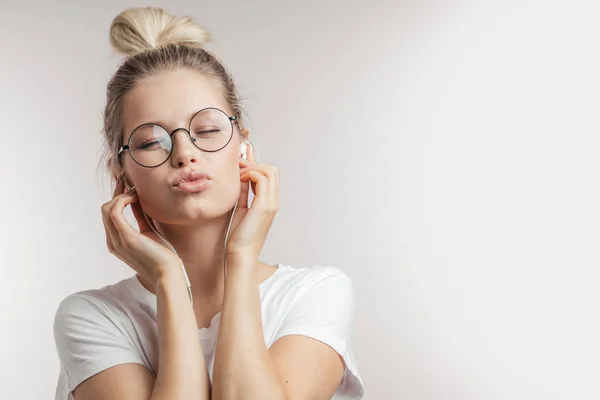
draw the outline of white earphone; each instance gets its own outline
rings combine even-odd
[[[241,143],[240,144],[240,158],[245,159],[243,160],[248,160],[247,149],[247,145],[250,145],[252,148],[254,154],[254,147],[252,143],[248,140],[245,141]]]
[[[163,241],[179,258],[178,252],[174,248],[157,230],[148,218],[145,212],[142,210],[143,215],[151,228]],[[256,157],[255,150],[253,144],[248,140],[246,140],[240,144],[240,158],[248,161],[247,145],[251,145],[254,156]],[[180,257],[181,266],[186,282],[187,290],[191,301],[193,304],[193,299],[190,282],[183,262]],[[232,220],[238,205],[239,197],[232,211],[224,241],[224,253],[226,250],[227,242]],[[224,257],[224,267],[225,279],[227,276],[227,272],[226,257]],[[133,185],[127,190],[131,192],[135,191],[135,186]],[[127,181],[125,178],[125,183],[127,186]]]

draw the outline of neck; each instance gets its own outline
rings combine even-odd
[[[221,310],[225,287],[224,266],[224,243],[226,231],[229,223],[230,213],[226,213],[218,218],[200,223],[196,222],[189,224],[170,225],[154,222],[157,230],[175,249],[183,262],[190,281],[194,302],[194,309],[209,314],[202,326],[206,325],[210,319],[217,311]],[[257,260],[257,284],[259,284],[274,274],[277,268]],[[150,287],[141,276],[139,281],[153,294],[155,289]]]
[[[183,262],[191,284],[193,296],[198,299],[222,298],[224,290],[224,254],[225,236],[231,213],[226,213],[220,217],[200,223],[196,222],[189,224],[168,225],[156,222],[156,227],[159,232],[174,248]]]

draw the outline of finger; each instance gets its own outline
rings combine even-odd
[[[276,167],[272,166],[265,166],[263,174],[267,177],[268,187],[268,196],[266,200],[268,206],[271,211],[276,211],[278,207],[278,185],[277,180],[278,182]]]
[[[240,177],[241,177],[248,173],[255,165],[256,164],[247,164],[250,162],[246,161],[246,167],[240,169]],[[250,188],[251,188],[254,195],[256,195],[256,190],[255,183],[250,180],[243,181],[245,182],[243,183],[249,186],[248,187],[247,190],[249,194]],[[246,207],[248,203],[248,198],[246,198]]]
[[[102,215],[103,223],[105,227],[105,231],[107,236],[107,245],[112,252],[113,252],[117,244],[122,242],[121,241],[119,232],[110,216],[110,213],[113,208],[115,203],[119,198],[119,196],[128,195],[123,193],[125,188],[124,182],[122,178],[119,178],[116,183],[115,189],[113,192],[113,198],[102,206]]]
[[[243,168],[253,164],[250,161],[243,159],[240,158],[239,160],[239,164],[240,168]]]
[[[262,164],[256,164],[255,169],[259,171],[268,178],[268,195],[267,199],[266,199],[270,209],[274,210],[278,210],[279,204],[278,187],[279,175],[277,166]]]
[[[134,200],[130,205],[134,216],[138,224],[139,230],[140,228],[140,233],[150,232],[152,229],[146,217],[136,192],[132,193],[135,196]]]
[[[254,149],[254,147],[250,144],[249,143],[245,146],[247,146],[247,150],[248,158],[251,162],[256,162],[256,157]]]
[[[249,190],[249,182],[243,182],[241,179],[242,173],[240,169],[240,186],[241,184],[240,195],[238,201],[238,207],[243,207],[247,208],[248,206]]]
[[[105,226],[105,231],[107,239],[107,245],[111,254],[115,255],[116,257],[126,263],[128,262],[125,260],[117,250],[116,252],[116,248],[108,231]]]
[[[253,201],[253,207],[255,202],[262,207],[267,206],[268,188],[268,179],[266,176],[255,170],[250,170],[244,174],[241,179],[244,181],[253,182],[255,183],[255,197]]]
[[[116,198],[107,203],[103,204],[102,209],[102,219],[109,238],[107,238],[107,246],[109,242],[109,240],[114,249],[115,240],[118,236],[118,232],[114,224],[109,216],[109,213],[113,205]]]
[[[124,192],[124,182],[122,178],[121,178],[117,180],[115,188],[113,194],[113,198],[114,198],[118,195]]]
[[[240,196],[238,200],[238,207],[244,207],[248,208],[250,186],[250,182],[241,182]],[[239,159],[240,173],[240,178],[244,173],[248,171],[248,167],[253,165],[250,161],[243,159]],[[254,192],[254,187],[253,190]]]
[[[240,171],[242,175],[250,171],[251,170],[255,170],[271,179],[275,179],[271,177],[271,171],[275,169],[276,167],[263,164],[254,163],[244,168]],[[256,183],[250,179],[250,184],[255,195],[257,194]]]
[[[117,198],[109,212],[109,216],[115,227],[118,233],[118,238],[117,238],[121,244],[125,245],[133,237],[137,234],[139,234],[128,222],[125,217],[123,212],[126,205],[130,204],[134,201],[134,197],[131,193],[126,193]]]
[[[252,164],[241,169],[240,171],[241,173],[245,173],[251,170],[255,170],[260,172],[262,174],[267,175],[274,174],[275,178],[278,174],[278,168],[275,166],[265,164],[261,164],[257,163],[256,164]]]

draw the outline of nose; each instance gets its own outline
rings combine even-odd
[[[197,163],[198,161],[199,153],[202,151],[192,143],[192,139],[185,129],[179,128],[171,135],[173,150],[171,156],[171,162],[174,168],[179,168],[187,165],[190,163]]]

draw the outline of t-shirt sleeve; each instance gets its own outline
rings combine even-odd
[[[59,390],[57,390],[57,399],[64,400],[71,398],[69,394],[82,382],[96,374],[113,366],[125,363],[135,363],[144,364],[142,357],[125,334],[114,312],[101,301],[82,294],[72,294],[64,299],[59,305],[54,320],[54,337],[61,367],[61,376],[64,381],[59,383]],[[65,394],[59,395],[60,390]]]
[[[338,268],[334,267],[321,267],[324,273],[301,294],[290,307],[274,337],[273,342],[286,335],[294,334],[308,336],[327,344],[343,357],[346,366],[343,378],[336,394],[342,395],[348,399],[361,399],[364,394],[364,388],[353,352],[352,345],[352,339],[355,304],[355,298],[351,279]]]

